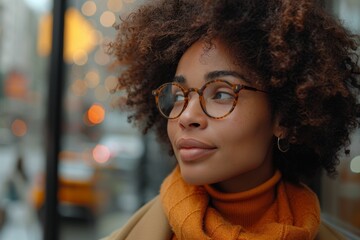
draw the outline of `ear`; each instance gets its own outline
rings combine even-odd
[[[277,137],[278,138],[283,138],[287,136],[287,128],[281,125],[280,123],[281,117],[278,115],[277,115],[274,120],[273,127],[273,135]]]

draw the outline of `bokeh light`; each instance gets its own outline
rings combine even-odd
[[[104,107],[99,104],[93,104],[89,109],[87,112],[87,116],[90,123],[95,125],[103,122],[105,118],[105,111]]]
[[[350,164],[350,168],[353,173],[360,173],[360,155],[355,157],[351,160]]]
[[[91,70],[93,71],[90,71],[86,74],[85,79],[86,85],[90,88],[94,88],[98,86],[100,82],[100,78],[99,73],[95,70]]]
[[[115,91],[117,86],[118,82],[117,78],[114,76],[110,76],[106,78],[104,82],[105,86],[105,88],[106,88],[108,92],[112,92]]]
[[[94,58],[95,62],[100,65],[107,65],[110,61],[110,56],[107,54],[106,54],[102,48],[98,48],[100,49],[96,51]]]
[[[71,86],[71,90],[74,95],[79,96],[83,96],[85,95],[87,91],[87,87],[85,81],[78,79],[76,80],[75,80]]]
[[[116,17],[114,13],[110,11],[105,11],[105,13],[104,11],[100,17],[100,21],[101,25],[103,25],[105,27],[112,27],[114,24],[116,20]]]
[[[73,62],[77,65],[81,66],[86,64],[88,61],[88,55],[85,51],[81,50],[77,50],[73,55]]]
[[[28,129],[27,125],[25,121],[20,119],[16,119],[12,122],[11,127],[11,129],[13,134],[18,137],[22,137],[26,135]]]
[[[108,0],[107,5],[108,9],[113,12],[118,12],[122,10],[123,6],[123,2],[120,0]]]
[[[109,148],[103,145],[102,145],[99,144],[95,146],[93,150],[93,156],[94,160],[98,163],[103,164],[109,161],[111,154]]]
[[[96,13],[97,9],[96,3],[92,1],[86,1],[82,6],[81,10],[84,15],[87,16],[92,16]]]
[[[102,32],[98,30],[94,30],[93,32],[94,40],[93,44],[95,45],[99,45],[102,44],[103,40],[103,34]]]

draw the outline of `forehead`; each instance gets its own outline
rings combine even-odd
[[[258,80],[255,73],[251,71],[244,67],[244,65],[235,60],[232,55],[229,48],[219,40],[214,40],[211,45],[199,40],[187,49],[179,61],[175,75],[183,77],[185,80],[193,82],[195,79],[202,82],[207,80],[207,76],[213,72],[233,72],[238,74],[242,78],[236,78],[244,80],[251,84],[257,82]]]

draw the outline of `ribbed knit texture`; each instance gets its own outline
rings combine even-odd
[[[317,197],[310,189],[302,185],[298,186],[282,181],[280,172],[278,170],[271,179],[251,190],[238,193],[226,194],[218,191],[209,186],[195,186],[187,184],[182,178],[178,166],[165,180],[161,186],[160,195],[165,213],[174,233],[173,239],[186,240],[218,239],[225,240],[246,240],[250,239],[259,240],[307,240],[314,239],[317,233],[320,222],[320,210]]]

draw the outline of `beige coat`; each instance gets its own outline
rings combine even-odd
[[[135,213],[127,223],[127,224],[120,229],[114,232],[109,236],[100,240],[170,240],[172,236],[172,232],[162,208],[160,199],[157,197],[145,205]],[[319,232],[315,240],[345,240],[346,238],[342,236],[329,226],[325,223],[321,223],[320,227]]]

